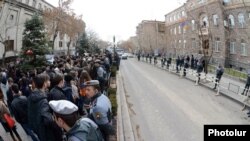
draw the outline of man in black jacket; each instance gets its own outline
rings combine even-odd
[[[47,99],[46,95],[46,91],[50,85],[50,80],[48,75],[46,74],[39,74],[38,76],[34,78],[34,81],[36,88],[28,98],[28,121],[30,126],[33,131],[37,134],[40,141],[54,141],[58,140],[62,141],[62,137],[58,136],[55,135],[55,128],[58,127],[54,121],[53,120],[51,111],[50,113],[50,108]]]
[[[28,108],[27,104],[28,102],[26,97],[25,96],[21,96],[20,93],[19,89],[17,84],[13,84],[10,89],[14,95],[14,98],[11,104],[11,108],[14,116],[17,122],[21,123],[20,124],[23,128],[27,135],[31,136],[32,140],[35,141],[39,141],[33,132],[30,128],[28,124]]]
[[[64,84],[64,75],[59,73],[58,72],[52,80],[55,85],[50,91],[48,97],[48,101],[55,100],[66,100],[67,98],[63,90]]]
[[[219,65],[216,70],[216,76],[215,85],[213,89],[216,89],[217,86],[220,81],[222,76],[224,72],[224,70],[222,66],[220,65]]]

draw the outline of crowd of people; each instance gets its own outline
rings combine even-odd
[[[33,141],[89,141],[108,141],[110,135],[114,134],[115,131],[112,125],[112,116],[111,103],[107,96],[107,90],[109,86],[109,77],[112,65],[119,67],[120,58],[116,52],[113,56],[108,50],[105,53],[92,55],[74,56],[65,56],[55,57],[53,63],[41,67],[28,70],[23,70],[17,67],[18,64],[10,63],[6,69],[1,68],[0,79],[1,84],[0,95],[0,121],[6,132],[9,132],[13,141],[21,141],[22,137],[18,133],[15,124],[13,127],[9,126],[5,114],[13,116]]]

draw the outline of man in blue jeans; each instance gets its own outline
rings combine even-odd
[[[27,98],[25,96],[21,96],[20,93],[19,88],[17,84],[13,84],[10,89],[11,89],[12,93],[14,94],[14,98],[11,104],[11,108],[14,116],[17,122],[21,123],[20,124],[23,128],[27,135],[31,136],[32,140],[35,141],[39,141],[35,134],[33,132],[30,128],[28,124],[27,111],[28,110],[27,103]]]

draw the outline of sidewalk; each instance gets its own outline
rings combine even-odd
[[[247,96],[244,96],[240,94],[243,92],[245,85],[245,83],[238,81],[234,79],[231,79],[227,77],[224,77],[222,76],[219,87],[217,90],[213,90],[213,88],[215,84],[215,74],[209,73],[205,77],[205,73],[201,73],[201,79],[199,85],[201,85],[214,91],[216,96],[217,92],[218,93],[231,99],[243,105],[245,105],[248,107],[250,107],[249,99],[246,103]],[[153,60],[152,58],[152,63],[151,65],[156,67],[160,69],[166,70],[167,72],[172,73],[179,76],[180,77],[188,79],[195,82],[194,83],[195,85],[197,78],[196,70],[188,69],[187,68],[187,73],[186,77],[182,76],[183,74],[183,67],[180,71],[180,73],[176,73],[176,66],[175,64],[171,64],[170,69],[166,69],[166,64],[163,68],[161,65],[161,61],[159,60],[157,60],[157,64],[155,65],[153,64]],[[145,62],[147,61],[143,59],[145,58],[141,58],[141,62],[143,62],[149,64],[151,63],[147,62]],[[248,94],[249,96],[249,91]],[[218,90],[219,88],[219,92]]]

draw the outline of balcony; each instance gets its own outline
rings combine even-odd
[[[208,28],[207,27],[199,29],[198,33],[200,37],[201,36],[205,36],[209,34]]]

